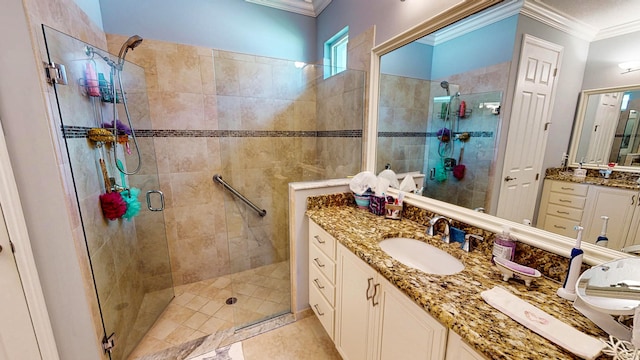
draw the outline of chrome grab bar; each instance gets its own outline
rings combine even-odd
[[[232,187],[222,179],[221,175],[217,174],[213,175],[213,181],[220,183],[224,188],[228,189],[231,193],[239,198],[255,211],[262,217],[266,216],[267,211],[265,209],[261,209]]]

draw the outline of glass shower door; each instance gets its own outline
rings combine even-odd
[[[44,35],[50,62],[64,65],[68,85],[54,85],[62,135],[62,139],[72,176],[75,196],[81,217],[81,222],[99,306],[104,337],[114,339],[115,346],[110,353],[110,359],[126,359],[174,296],[165,225],[159,182],[146,89],[144,69],[126,61],[122,77],[131,116],[131,124],[137,136],[137,147],[130,135],[120,134],[116,140],[103,133],[104,138],[87,135],[99,132],[104,124],[119,120],[126,126],[130,126],[123,111],[121,93],[113,97],[111,69],[103,57],[113,58],[105,51],[43,25]],[[139,164],[136,151],[140,151],[142,164],[139,173],[125,176],[117,167],[124,168],[130,173]],[[128,212],[119,217],[122,204],[116,197],[119,192]],[[135,189],[139,189],[139,194],[135,196]]]

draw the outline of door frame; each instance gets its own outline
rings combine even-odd
[[[32,249],[13,171],[10,160],[3,129],[0,122],[0,203],[3,209],[3,221],[5,222],[9,238],[15,248],[14,256],[22,285],[20,290],[24,292],[38,346],[43,359],[59,360],[59,357],[52,328],[34,258]]]

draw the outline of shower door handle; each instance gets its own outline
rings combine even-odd
[[[150,190],[146,192],[146,198],[147,206],[150,211],[163,211],[165,207],[164,196],[164,194],[159,190]],[[153,194],[158,194],[160,199],[160,208],[156,208],[152,207],[151,200],[151,195]]]

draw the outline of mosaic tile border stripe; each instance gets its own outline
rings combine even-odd
[[[238,137],[242,138],[271,137],[330,137],[353,138],[360,138],[363,134],[363,130],[339,130],[317,131],[266,131],[244,130],[160,130],[138,129],[134,133],[139,137],[160,137],[164,138],[169,137]],[[90,127],[78,126],[62,126],[62,133],[64,138],[86,138]]]
[[[436,137],[438,136],[436,132],[378,132],[378,137]],[[472,137],[485,138],[489,138],[494,137],[494,131],[472,131],[467,133]],[[454,132],[454,134],[462,133],[464,132]]]

